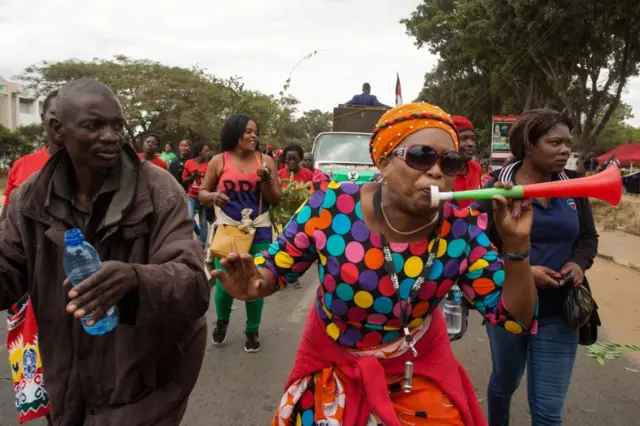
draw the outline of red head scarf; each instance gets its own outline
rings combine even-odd
[[[451,118],[455,125],[459,133],[465,130],[474,130],[474,127],[471,121],[465,117],[461,116],[451,116]]]

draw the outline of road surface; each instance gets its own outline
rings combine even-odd
[[[198,383],[193,395],[183,424],[190,426],[268,425],[279,400],[294,357],[297,344],[300,338],[307,310],[312,303],[317,277],[316,272],[309,272],[304,276],[302,289],[288,289],[266,300],[261,331],[262,351],[256,354],[246,354],[243,350],[244,305],[236,301],[227,342],[223,348],[212,348],[209,343]],[[627,425],[640,424],[638,417],[640,401],[640,359],[622,358],[601,366],[585,355],[584,348],[580,348],[565,411],[565,426]],[[640,312],[638,305],[640,290],[640,275],[629,269],[604,261],[598,261],[589,275],[601,308],[603,320],[614,332],[606,336],[619,343],[640,343]],[[462,341],[454,343],[455,352],[468,371],[484,406],[486,388],[490,371],[490,359],[487,339],[479,317],[474,314],[467,334]],[[0,357],[0,425],[17,425],[10,384],[10,376],[5,349]],[[512,409],[512,426],[523,426],[531,424],[526,401],[526,387],[522,385],[514,398]],[[208,314],[212,321],[215,316],[213,306]],[[1,332],[4,341],[4,324]],[[40,421],[33,425],[42,426]]]

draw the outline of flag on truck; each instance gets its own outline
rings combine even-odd
[[[402,95],[401,85],[399,77],[399,75],[397,72],[397,77],[395,94],[396,102],[396,106],[401,105],[403,104]]]

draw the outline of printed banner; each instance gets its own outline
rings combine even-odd
[[[492,152],[509,152],[510,148],[507,142],[507,136],[512,125],[519,117],[515,115],[498,115],[492,117],[492,144],[491,142]]]

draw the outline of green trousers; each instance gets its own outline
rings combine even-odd
[[[232,307],[234,299],[223,287],[218,280],[216,284],[214,298],[215,301],[217,320],[229,321],[231,315]],[[261,316],[263,308],[264,299],[260,299],[248,302],[245,302],[246,306],[246,312],[247,318],[245,332],[258,332],[261,320]],[[267,250],[271,243],[269,240],[265,242],[257,243],[253,244],[250,250],[250,254],[254,255],[262,251]],[[217,258],[214,262],[215,269],[224,270]]]

